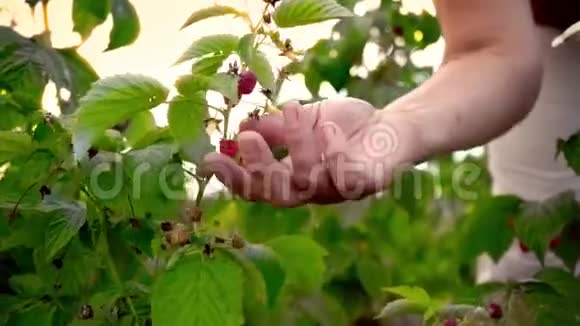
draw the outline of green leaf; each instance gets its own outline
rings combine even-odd
[[[95,83],[89,92],[82,98],[80,107],[76,114],[77,120],[73,128],[73,142],[75,153],[78,157],[84,157],[96,137],[115,125],[132,117],[137,113],[148,110],[157,106],[165,101],[169,91],[157,81],[147,76],[126,74],[127,75],[119,75],[103,79]]]
[[[24,155],[31,153],[34,149],[31,138],[28,134],[6,131],[0,131],[0,165],[7,162]]]
[[[228,55],[214,55],[197,60],[192,66],[192,75],[211,75],[217,72],[217,71],[223,64]]]
[[[176,64],[178,64],[193,59],[205,56],[211,54],[215,54],[227,56],[238,49],[239,39],[236,35],[220,34],[222,35],[212,35],[201,38],[195,41],[177,61]]]
[[[243,274],[239,266],[225,255],[217,253],[214,257],[208,258],[200,254],[196,254],[182,258],[174,267],[161,275],[154,287],[151,300],[152,318],[153,324],[161,326],[165,325],[196,326],[216,325],[233,326],[241,325],[243,321],[242,306],[242,296]]]
[[[99,269],[99,262],[98,258],[93,251],[83,246],[79,239],[75,238],[71,242],[62,260],[63,262],[63,267],[59,271],[59,279],[61,280],[62,286],[60,292],[65,295],[76,296],[86,293],[86,291],[90,286],[93,280],[98,277]]]
[[[185,160],[195,163],[200,162],[206,154],[214,150],[214,149],[205,130],[204,121],[207,117],[207,105],[204,92],[197,92],[189,97],[177,96],[171,101],[168,112],[168,119],[169,127],[173,136],[180,146],[181,151]]]
[[[381,293],[381,288],[389,284],[389,276],[390,272],[387,267],[381,264],[376,260],[369,257],[362,257],[356,260],[355,269],[356,267],[356,273],[366,292],[373,297],[378,297]]]
[[[111,0],[112,2],[111,12],[113,17],[113,27],[110,33],[110,41],[106,51],[108,51],[132,44],[138,37],[140,30],[140,24],[138,15],[133,5],[127,0]]]
[[[277,8],[274,13],[273,17],[278,27],[285,28],[311,24],[333,19],[348,17],[352,17],[354,15],[351,11],[339,4],[334,0],[284,0]]]
[[[475,211],[464,226],[461,232],[461,238],[460,242],[462,245],[459,249],[460,256],[463,261],[468,262],[483,253],[487,253],[495,260],[499,259],[509,247],[513,241],[514,233],[509,223],[511,218],[514,221],[518,214],[521,201],[518,198],[510,196],[498,196],[484,201],[475,208]]]
[[[9,282],[11,289],[20,295],[26,297],[30,297],[39,296],[45,294],[47,290],[41,279],[38,275],[34,274],[21,274],[10,277]]]
[[[89,0],[74,0],[73,3],[72,16],[74,24],[73,31],[78,32],[81,36],[83,40],[88,38],[95,27],[105,22],[111,8],[111,0],[103,0],[99,1]]]
[[[431,299],[428,293],[423,289],[419,287],[411,286],[397,286],[395,287],[389,287],[382,289],[385,291],[402,297],[403,298],[420,304],[429,305]]]
[[[569,191],[554,196],[542,202],[529,202],[523,205],[522,215],[516,221],[516,237],[532,250],[541,261],[543,261],[545,253],[549,245],[550,240],[556,235],[560,233],[566,224],[573,220],[580,212],[580,208],[576,200],[573,192]]]
[[[238,98],[238,83],[239,77],[228,73],[219,73],[212,76],[194,75],[188,75],[180,77],[176,82],[176,87],[181,95],[188,97],[191,93],[195,97],[197,96],[199,91],[210,90],[216,91],[231,99],[233,104],[237,104]]]
[[[191,14],[190,16],[183,25],[180,29],[183,29],[195,23],[209,18],[222,16],[232,14],[236,16],[240,16],[244,14],[240,12],[235,8],[230,6],[220,5],[215,5],[199,10]]]
[[[266,245],[272,248],[278,255],[287,274],[286,284],[297,287],[299,289],[309,291],[314,291],[320,289],[324,280],[325,265],[324,258],[327,254],[326,250],[313,240],[307,237],[300,235],[289,235],[276,238],[267,242]]]
[[[575,221],[565,226],[560,236],[560,242],[558,247],[554,251],[557,256],[563,260],[566,265],[570,270],[574,270],[577,263],[580,259],[580,221]]]
[[[261,274],[264,280],[269,303],[270,307],[274,307],[280,293],[285,280],[285,273],[281,266],[280,259],[276,253],[270,248],[264,245],[250,244],[244,247],[241,251],[241,254],[246,258],[252,262]]]
[[[156,219],[165,218],[169,216],[176,216],[183,201],[186,197],[184,186],[184,176],[181,161],[174,159],[174,155],[177,151],[175,144],[156,144],[139,150],[134,150],[127,153],[124,159],[124,169],[128,179],[131,182],[127,182],[130,190],[128,194],[129,198],[125,198],[126,203],[132,208],[136,217],[143,217],[149,215]]]
[[[566,140],[560,139],[559,138],[557,146],[558,148],[558,154],[562,152],[570,168],[573,169],[576,174],[580,175],[580,133],[576,133]]]
[[[270,90],[274,90],[275,84],[275,78],[273,74],[272,68],[266,56],[253,46],[254,42],[253,35],[249,34],[239,40],[239,55],[242,60],[256,76],[260,84],[265,88]]]
[[[156,123],[154,117],[152,113],[148,111],[145,111],[138,114],[130,120],[128,128],[125,132],[125,136],[129,145],[133,146],[146,136],[150,132],[157,128]]]
[[[69,243],[69,242],[77,233],[86,220],[86,205],[82,202],[67,202],[55,199],[51,196],[44,200],[40,207],[42,211],[52,213],[46,232],[45,238],[46,260],[51,261],[60,250]]]
[[[74,105],[74,109],[76,109],[80,98],[85,95],[93,83],[98,80],[99,76],[87,60],[80,56],[75,48],[67,48],[63,49],[57,49],[58,53],[60,54],[66,65],[66,70],[62,73],[70,75],[70,80],[64,87],[71,92],[71,98],[69,101]],[[73,111],[70,109],[69,113]]]
[[[29,308],[21,310],[13,314],[8,320],[7,325],[14,326],[28,326],[32,325],[39,326],[50,326],[54,325],[54,319],[57,308],[58,307],[43,303],[35,305],[31,305]]]

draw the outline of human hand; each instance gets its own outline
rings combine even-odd
[[[253,119],[241,123],[238,139],[242,164],[225,155],[212,153],[205,157],[203,171],[212,173],[234,193],[248,200],[269,202],[276,206],[291,207],[307,203],[327,204],[357,199],[382,190],[389,185],[397,168],[422,157],[418,150],[421,146],[412,123],[403,112],[376,109],[367,102],[350,98],[324,101],[302,106],[297,103],[291,103],[284,106],[281,113],[269,114],[257,120]],[[274,158],[271,147],[286,146],[290,155],[280,161]]]

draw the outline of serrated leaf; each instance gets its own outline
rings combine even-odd
[[[275,78],[270,63],[265,55],[254,47],[254,39],[253,35],[249,34],[240,39],[238,52],[241,59],[256,76],[260,84],[265,88],[273,91],[275,86]]]
[[[252,244],[248,244],[239,252],[246,258],[251,261],[261,274],[264,280],[269,303],[270,307],[274,307],[280,293],[285,280],[285,273],[281,265],[279,256],[270,248],[264,245]]]
[[[111,8],[111,0],[103,0],[99,1],[89,0],[73,0],[72,18],[74,24],[73,31],[78,32],[81,36],[83,40],[88,38],[95,27],[105,22]]]
[[[470,216],[461,233],[461,241],[462,245],[459,249],[461,258],[466,262],[470,261],[482,253],[488,253],[495,260],[499,259],[506,251],[513,242],[514,233],[509,224],[509,219],[515,219],[519,211],[521,200],[512,196],[498,196],[485,200],[476,206],[474,213]]]
[[[47,261],[51,261],[60,250],[69,243],[69,242],[77,233],[86,220],[86,205],[82,202],[67,202],[51,197],[46,197],[39,207],[41,211],[52,213],[45,234],[45,251]]]
[[[20,295],[26,297],[30,297],[42,295],[46,293],[46,288],[41,279],[38,275],[34,274],[21,274],[12,276],[8,281],[11,289]]]
[[[278,26],[283,28],[288,27],[292,27],[311,24],[333,19],[349,17],[353,16],[352,12],[338,3],[334,0],[285,0],[276,9],[273,16],[274,20]]]
[[[232,14],[238,16],[242,14],[235,8],[230,6],[220,5],[215,5],[199,10],[191,14],[181,28],[181,30],[195,23],[209,18],[223,16]]]
[[[45,303],[40,303],[35,305],[30,305],[30,307],[25,308],[13,313],[8,320],[7,325],[14,326],[28,326],[32,325],[39,326],[51,326],[55,324],[55,315],[58,307]]]
[[[569,167],[578,175],[580,175],[580,133],[576,133],[570,137],[566,140],[560,139],[558,140],[557,145],[558,154],[563,153],[565,159]]]
[[[276,238],[267,242],[266,245],[272,248],[278,255],[287,275],[285,284],[292,286],[296,286],[301,289],[312,291],[320,289],[324,280],[325,265],[324,258],[327,254],[326,250],[313,240],[307,237],[299,235],[289,235]]]
[[[129,198],[125,200],[131,200],[135,216],[140,217],[149,214],[152,218],[159,219],[169,216],[175,216],[178,212],[182,202],[185,198],[184,180],[185,179],[180,161],[174,159],[174,155],[177,151],[177,146],[174,144],[155,144],[139,150],[134,150],[127,153],[124,159],[124,169],[131,181],[130,186]]]
[[[215,54],[227,56],[238,49],[239,39],[236,35],[222,34],[214,35],[204,37],[197,40],[193,43],[177,61],[176,64],[178,64],[193,59],[205,56],[211,54]]]
[[[113,17],[113,27],[109,36],[110,40],[106,51],[113,50],[133,43],[137,38],[140,32],[140,23],[138,15],[133,5],[127,0],[112,0],[111,12]]]
[[[570,270],[574,270],[577,263],[580,259],[580,221],[574,221],[566,225],[561,233],[560,238],[560,242],[558,246],[553,250],[556,255],[563,260],[566,265]]]
[[[70,98],[60,105],[64,113],[71,113],[77,109],[79,99],[87,93],[93,83],[98,80],[99,76],[87,60],[80,56],[75,48],[67,48],[63,49],[56,49],[64,62],[64,68],[60,73],[66,76],[57,86],[67,89],[70,93]]]
[[[238,83],[239,77],[228,73],[219,73],[212,76],[196,75],[188,75],[180,77],[176,82],[176,87],[180,94],[188,98],[190,93],[195,97],[199,91],[211,90],[216,91],[222,94],[226,97],[232,99],[232,103],[236,104],[238,100]]]
[[[172,269],[162,274],[155,284],[151,298],[152,320],[154,325],[204,326],[209,325],[238,326],[242,324],[243,320],[242,307],[242,296],[243,274],[239,266],[225,255],[218,253],[212,258],[207,258],[200,254],[183,257]]]
[[[169,127],[173,136],[180,146],[181,151],[185,160],[195,163],[199,163],[206,154],[214,150],[214,147],[211,145],[209,137],[205,131],[204,121],[207,117],[207,105],[204,92],[199,92],[187,98],[180,96],[176,97],[171,101],[168,112],[168,119]]]
[[[0,131],[0,165],[1,165],[18,157],[31,153],[34,148],[31,137],[27,134],[8,131]]]
[[[390,293],[395,294],[411,301],[419,303],[428,306],[431,300],[429,294],[423,289],[419,287],[411,286],[398,286],[394,287],[389,287],[382,289],[385,291]]]
[[[166,100],[169,91],[158,81],[146,76],[126,74],[106,78],[96,82],[86,95],[80,100],[80,107],[76,114],[76,119],[73,129],[73,143],[75,154],[80,158],[84,157],[96,137],[115,125],[132,117],[137,113],[148,110],[157,106]]]
[[[550,241],[555,235],[561,232],[565,225],[574,219],[580,213],[580,208],[576,200],[573,192],[569,191],[554,196],[542,202],[529,202],[523,205],[521,216],[516,221],[516,237],[532,250],[541,261],[544,261],[544,257]]]
[[[152,113],[148,111],[145,111],[138,114],[130,120],[128,128],[125,132],[125,136],[129,145],[133,146],[146,136],[150,132],[157,128],[156,123],[154,117]]]
[[[356,270],[356,274],[361,283],[368,294],[373,297],[378,297],[381,292],[381,288],[388,285],[390,271],[384,266],[374,259],[370,257],[362,257],[356,260],[355,266]]]
[[[217,72],[217,71],[223,64],[228,55],[215,55],[200,59],[193,63],[191,71],[193,75],[211,75]]]
[[[59,277],[62,283],[61,294],[73,296],[82,295],[83,291],[90,287],[91,281],[97,277],[99,264],[98,257],[95,256],[93,251],[83,246],[78,238],[72,240],[62,260],[63,262],[63,266],[59,271]]]

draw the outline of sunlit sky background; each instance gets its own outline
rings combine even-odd
[[[249,11],[255,20],[259,19],[264,4],[262,0],[168,0],[161,1],[143,0],[131,0],[139,15],[141,27],[139,38],[132,45],[108,52],[102,52],[107,46],[112,25],[112,19],[110,15],[104,24],[97,27],[89,38],[82,45],[79,35],[73,31],[72,12],[72,0],[50,0],[49,5],[49,19],[54,47],[68,47],[80,45],[78,52],[91,63],[99,75],[103,77],[126,73],[138,73],[154,77],[170,88],[178,77],[190,71],[190,62],[176,66],[172,65],[194,40],[207,35],[229,33],[241,36],[248,32],[247,26],[240,19],[226,18],[212,18],[183,30],[179,29],[192,12],[216,3],[229,5]],[[15,29],[27,37],[43,31],[41,7],[37,6],[36,11],[32,13],[23,0],[0,0],[0,25],[9,25],[13,20],[17,24]],[[282,37],[292,39],[295,49],[305,49],[315,44],[319,39],[332,37],[331,30],[336,21],[330,21],[324,23],[281,30]],[[285,85],[281,94],[281,100],[300,99],[308,99],[310,94],[304,85],[303,76],[294,76]],[[415,63],[421,65],[436,65],[440,62],[444,46],[442,40],[413,56]],[[255,96],[244,97],[243,102],[234,110],[231,121],[234,125],[246,117],[248,113],[256,107],[253,103],[263,102],[257,93]],[[403,0],[404,8],[412,13],[426,10],[435,13],[431,0]],[[376,67],[380,59],[380,55],[377,44],[369,43],[365,49],[363,66]],[[44,108],[57,113],[55,87],[47,87],[43,102]],[[358,15],[363,15],[368,10],[373,10],[379,6],[381,0],[366,0],[359,3],[353,12]],[[265,49],[275,66],[281,66],[287,62],[285,58],[279,56],[276,49]],[[154,110],[156,120],[159,125],[166,125],[166,107],[162,105]],[[326,82],[321,89],[321,96],[330,98],[345,95],[337,92]],[[221,105],[224,101],[216,94],[208,98],[210,104]]]
[[[204,21],[184,30],[179,31],[182,24],[192,12],[216,3],[229,5],[248,10],[255,19],[259,18],[264,4],[263,0],[168,0],[162,1],[140,0],[131,0],[139,15],[141,26],[141,32],[136,42],[130,46],[107,52],[102,51],[107,47],[109,34],[112,24],[111,15],[103,25],[96,27],[91,37],[77,49],[93,66],[101,77],[124,73],[140,73],[156,78],[170,88],[177,77],[189,71],[190,62],[175,67],[171,65],[193,41],[205,35],[224,33],[242,35],[248,32],[247,28],[241,20],[230,18],[215,18]],[[50,0],[49,5],[49,18],[54,47],[67,47],[82,44],[79,35],[73,31],[72,12],[72,0]],[[17,23],[16,30],[25,35],[32,35],[43,30],[40,5],[33,15],[23,0],[0,0],[0,24],[7,25],[13,20]],[[336,21],[331,21],[326,23],[281,30],[282,37],[292,39],[295,48],[303,49],[311,46],[321,38],[331,37],[331,30]],[[305,87],[302,76],[295,76],[284,86],[282,99],[307,98],[311,95]],[[436,64],[439,60],[442,49],[442,41],[425,51],[415,55],[415,61],[421,64]],[[431,0],[409,0],[404,2],[406,10],[418,12],[424,9],[434,12]],[[375,66],[379,59],[378,47],[374,44],[368,44],[364,54],[364,64],[371,67]],[[381,0],[368,0],[360,2],[355,9],[355,13],[360,15],[379,6]],[[233,121],[243,118],[253,108],[251,96],[234,115]],[[155,115],[159,124],[166,125],[165,108],[161,107],[155,110]],[[56,101],[49,88],[44,103],[49,109],[55,106]],[[275,50],[271,48],[270,57],[278,66],[286,63],[285,58],[280,58]],[[322,95],[326,97],[340,96],[328,85],[323,85]]]

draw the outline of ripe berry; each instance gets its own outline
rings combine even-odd
[[[551,240],[549,244],[549,248],[553,250],[557,249],[560,245],[561,240],[561,236],[559,234],[552,239]]]
[[[458,326],[458,323],[456,319],[448,319],[444,321],[443,326]]]
[[[520,250],[524,253],[526,253],[530,251],[529,247],[522,242],[520,241],[518,242]]]
[[[257,78],[255,74],[253,72],[249,71],[245,71],[240,74],[240,78],[238,82],[238,91],[239,93],[244,95],[251,94],[253,91],[257,83]]]
[[[232,158],[235,158],[239,150],[238,142],[236,140],[232,140],[222,139],[219,144],[220,152],[221,153]]]
[[[495,319],[497,320],[502,318],[503,314],[503,313],[502,309],[500,305],[496,303],[492,303],[488,305],[487,310],[490,318]]]

